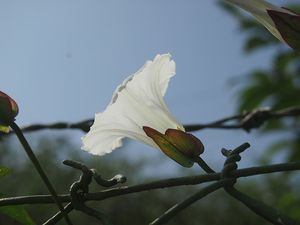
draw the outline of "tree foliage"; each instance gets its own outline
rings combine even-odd
[[[246,34],[244,49],[246,53],[251,54],[257,51],[264,51],[266,48],[273,49],[271,65],[266,65],[268,69],[254,68],[243,76],[238,93],[237,111],[249,110],[265,106],[276,110],[300,105],[300,98],[298,97],[300,93],[300,65],[299,54],[279,41],[268,31],[255,20],[234,7],[228,4],[221,3],[224,9],[237,19],[240,31]],[[277,136],[281,135],[281,137],[274,141],[266,152],[264,159],[270,161],[279,153],[284,153],[288,161],[300,160],[300,139],[299,118],[292,118],[285,120],[275,120],[268,123],[260,132],[262,135],[266,135],[276,133]],[[300,6],[299,4],[285,6],[291,9],[299,12]]]

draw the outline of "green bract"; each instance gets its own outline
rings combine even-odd
[[[201,141],[191,134],[185,132],[180,130],[174,129],[170,129],[166,130],[165,135],[152,128],[144,126],[143,129],[147,135],[147,136],[151,138],[166,155],[181,165],[185,167],[191,167],[194,162],[196,157],[197,157],[204,152],[204,147]]]

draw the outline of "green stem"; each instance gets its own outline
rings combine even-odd
[[[196,158],[195,157],[195,161],[206,173],[210,174],[208,173],[215,173],[215,171],[211,168],[210,167],[200,156]]]
[[[64,208],[60,201],[59,200],[55,190],[51,184],[47,176],[43,170],[38,160],[32,150],[29,144],[23,134],[21,130],[17,124],[13,122],[10,126],[14,131],[23,147],[34,166],[42,179],[47,188],[48,189],[57,205],[65,219],[67,223],[67,224],[72,225],[72,224],[67,214],[65,213]]]

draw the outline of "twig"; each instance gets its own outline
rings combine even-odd
[[[231,116],[218,120],[209,123],[197,124],[188,124],[184,125],[185,129],[190,132],[208,128],[213,129],[243,129],[249,131],[255,128],[259,128],[263,123],[269,120],[274,118],[279,119],[285,117],[296,117],[300,115],[300,106],[278,110],[271,110],[267,108],[259,108],[254,110]],[[47,124],[34,124],[27,126],[22,127],[22,132],[28,132],[37,131],[45,129],[76,129],[80,130],[84,132],[88,132],[94,120],[92,119],[88,119],[76,123],[62,122],[53,123]],[[11,132],[7,134],[1,134],[1,136],[6,136],[11,134]]]
[[[128,194],[135,193],[157,189],[173,187],[176,187],[184,185],[194,185],[213,181],[217,181],[221,179],[221,173],[210,173],[212,174],[207,174],[195,176],[190,176],[177,178],[165,179],[148,183],[131,186],[130,187],[124,186],[93,193],[89,193],[85,196],[87,201],[97,200],[97,201]],[[235,170],[230,173],[230,177],[235,178],[246,177],[265,174],[279,172],[292,171],[296,170],[300,170],[300,162],[295,162],[291,163],[287,163],[277,164],[265,166],[253,167]],[[34,196],[24,196],[5,198],[0,199],[0,206],[14,205],[31,204],[51,204],[55,202],[52,197],[48,195],[40,195]],[[58,197],[61,202],[70,202],[71,198],[69,194],[59,195]]]
[[[59,209],[64,217],[67,224],[72,225],[72,223],[69,218],[67,214],[64,211],[64,210],[63,206],[58,198],[57,194],[55,190],[41,166],[35,155],[32,150],[29,144],[17,124],[13,122],[10,126],[15,132],[22,145],[28,156],[32,162],[37,171],[42,179],[47,188],[51,194],[53,199],[57,205]]]

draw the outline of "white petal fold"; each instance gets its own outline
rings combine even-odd
[[[141,141],[153,147],[158,148],[154,141],[145,134],[143,130],[143,126],[148,126],[162,133],[171,128],[184,130],[183,126],[176,121],[169,111],[163,99],[167,89],[170,78],[175,75],[175,63],[168,53],[163,55],[157,55],[153,61],[147,61],[143,67],[137,72],[125,80],[116,90],[109,105],[107,107],[104,112],[96,114],[94,123],[89,131],[82,139],[82,149],[96,155],[103,155],[112,151],[122,145],[122,139],[126,137]]]
[[[284,41],[281,35],[277,29],[273,21],[269,15],[268,16],[267,10],[272,10],[292,14],[290,11],[280,7],[274,5],[266,1],[262,0],[224,0],[231,3],[249,12],[263,25],[279,40],[284,42]]]

